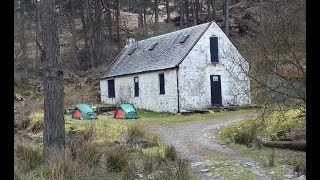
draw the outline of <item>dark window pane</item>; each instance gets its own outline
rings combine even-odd
[[[165,85],[164,78],[164,74],[159,74],[159,78],[160,90],[160,94],[165,94]]]
[[[210,46],[211,62],[213,63],[217,63],[219,62],[218,57],[218,37],[210,37]]]
[[[180,39],[180,41],[178,42],[183,43],[188,39],[189,35],[190,34],[184,34]]]
[[[156,42],[152,44],[151,45],[149,48],[149,50],[153,50],[156,46],[158,43],[159,42]]]
[[[134,79],[134,95],[135,97],[139,97],[139,79],[140,78],[136,77]]]
[[[114,79],[110,80],[108,80],[108,97],[110,98],[114,98],[115,96],[115,90],[114,83]]]

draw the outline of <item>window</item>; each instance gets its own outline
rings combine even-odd
[[[184,34],[180,39],[180,41],[178,42],[183,43],[188,39],[189,35],[190,34]]]
[[[115,92],[114,79],[110,80],[108,80],[108,97],[111,98],[115,98]]]
[[[136,45],[132,45],[129,47],[128,54],[129,55],[133,54],[133,52],[137,49]]]
[[[139,78],[138,77],[134,77],[134,97],[139,97]]]
[[[159,42],[155,42],[154,44],[153,42],[149,48],[150,51],[154,49],[158,43]]]
[[[211,62],[213,63],[217,63],[219,62],[218,55],[218,37],[214,36],[212,37],[210,37],[210,48]]]
[[[164,74],[162,73],[163,74],[159,74],[159,78],[160,90],[160,94],[165,94],[165,85],[164,78]]]

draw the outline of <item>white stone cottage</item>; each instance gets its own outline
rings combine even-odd
[[[215,106],[244,105],[250,104],[250,81],[246,74],[249,70],[249,65],[237,50],[233,44],[215,22],[207,23],[187,28],[173,32],[157,36],[136,42],[132,41],[124,48],[102,76],[100,81],[101,95],[101,101],[109,104],[113,104],[117,102],[125,102],[132,103],[137,108],[145,109],[160,112],[169,112],[176,113],[185,110],[196,110],[208,108]]]

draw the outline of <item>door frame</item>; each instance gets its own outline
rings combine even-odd
[[[210,75],[210,90],[211,104],[212,108],[214,106],[223,106],[222,103],[222,91],[221,87],[222,89],[221,84],[221,75],[213,74],[214,75]],[[213,94],[214,87],[213,82],[213,77],[216,76],[218,77],[219,86],[220,86],[219,92],[220,90],[220,99],[218,99],[219,103],[214,103],[214,101],[216,101],[218,97],[214,97]]]

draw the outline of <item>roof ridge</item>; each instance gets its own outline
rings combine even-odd
[[[206,24],[211,24],[212,22],[213,21],[201,24],[197,24],[199,25],[192,26],[178,30],[162,34],[154,36],[144,39],[137,41],[134,42],[138,42],[148,40],[153,38],[157,38],[158,37],[167,35],[175,33],[179,33],[177,32],[182,31],[180,32],[185,31],[189,29],[195,28],[199,26],[202,26]]]

